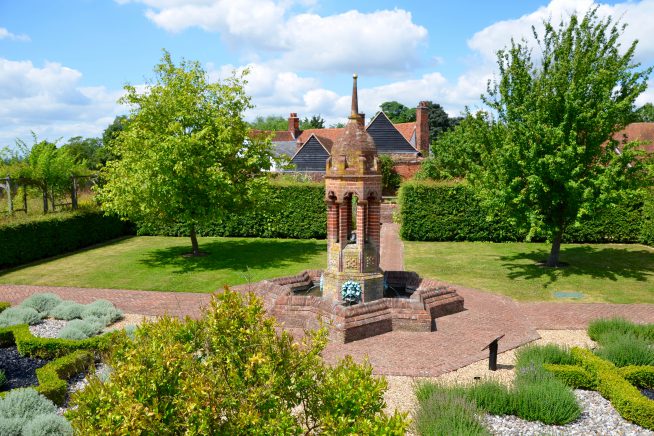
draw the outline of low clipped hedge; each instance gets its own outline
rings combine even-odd
[[[113,333],[108,333],[100,336],[96,336],[86,339],[78,340],[55,338],[43,338],[34,336],[29,330],[28,325],[23,324],[4,328],[0,328],[0,346],[7,346],[15,344],[20,354],[38,358],[51,359],[64,356],[78,350],[92,350],[103,351],[107,350],[113,337]]]
[[[585,368],[575,365],[567,365],[547,364],[547,363],[543,365],[546,370],[551,373],[565,384],[573,388],[577,389],[596,390],[596,379]]]
[[[131,233],[131,226],[117,218],[104,216],[102,212],[95,210],[84,210],[73,213],[65,213],[46,215],[38,219],[28,221],[7,224],[0,227],[0,238],[2,245],[0,252],[0,268],[6,268],[23,264],[44,258],[57,255],[109,240]]]
[[[1,313],[6,309],[12,306],[11,305],[11,304],[7,302],[1,302],[0,300],[0,313]]]
[[[628,374],[632,379],[636,379],[637,370],[620,370],[611,363],[594,355],[591,351],[575,347],[571,351],[574,357],[579,360],[581,366],[596,378],[597,382],[596,389],[602,396],[610,401],[613,406],[620,414],[624,418],[647,429],[654,430],[654,402],[645,397],[623,374]]]
[[[198,225],[196,230],[198,235],[203,236],[282,238],[305,239],[324,239],[326,235],[326,208],[324,200],[325,193],[323,183],[280,183],[273,183],[267,196],[247,211],[231,213],[208,223]],[[189,226],[182,223],[172,223],[165,225],[148,225],[144,223],[139,223],[137,233],[141,235],[162,236],[189,236]]]
[[[73,376],[82,372],[89,368],[94,362],[94,353],[86,350],[78,350],[54,360],[42,367],[36,370],[36,374],[39,384],[36,388],[37,391],[58,405],[62,405],[66,397],[68,385],[67,380]]]
[[[399,192],[401,235],[404,240],[429,241],[477,241],[508,242],[525,240],[527,233],[518,229],[510,221],[508,214],[504,211],[496,211],[491,219],[486,219],[490,215],[488,209],[481,205],[472,188],[463,182],[412,181],[402,185]],[[568,227],[564,235],[564,242],[593,243],[602,243],[613,242],[654,244],[654,195],[650,193],[644,196],[605,209]],[[538,241],[545,240],[544,235],[537,236],[531,240]]]
[[[654,389],[654,366],[642,366],[630,365],[618,369],[619,373],[628,381],[633,385],[649,389]]]

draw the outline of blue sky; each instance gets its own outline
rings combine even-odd
[[[444,106],[450,114],[458,114],[465,106],[480,107],[479,97],[495,70],[495,52],[510,42],[511,37],[529,36],[530,26],[550,17],[557,21],[573,12],[599,6],[600,16],[614,16],[629,25],[624,40],[640,39],[637,58],[645,66],[654,65],[654,44],[650,29],[654,14],[654,0],[596,3],[586,0],[457,1],[422,1],[230,0],[0,0],[0,146],[13,144],[16,138],[31,141],[30,130],[43,139],[66,141],[71,136],[98,136],[114,117],[128,110],[116,103],[125,83],[144,84],[165,47],[176,58],[199,60],[214,79],[228,76],[232,70],[250,67],[248,91],[257,107],[246,116],[297,113],[302,117],[320,114],[331,124],[347,115],[352,72],[360,73],[360,107],[371,117],[383,101],[396,100],[413,107],[421,100],[431,100]],[[654,102],[654,87],[650,86],[637,103]]]

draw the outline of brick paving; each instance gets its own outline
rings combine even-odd
[[[531,303],[517,302],[507,297],[477,290],[453,286],[465,300],[465,311],[437,319],[437,331],[429,333],[393,332],[346,344],[329,344],[323,354],[327,361],[333,362],[348,354],[360,361],[367,357],[377,374],[415,376],[437,376],[488,357],[486,352],[481,349],[501,333],[506,335],[499,343],[500,353],[539,338],[536,329],[584,329],[590,320],[600,317],[620,316],[636,322],[654,323],[654,304],[635,304],[627,305],[592,303],[535,302]],[[209,294],[58,287],[15,285],[0,285],[0,300],[16,304],[32,294],[42,292],[54,292],[63,298],[85,303],[101,298],[109,300],[125,312],[156,316],[163,315],[198,317],[211,298]],[[382,261],[389,265],[393,262],[393,269],[402,269],[397,248],[387,249],[391,242],[402,245],[397,234],[397,226],[384,224],[382,232]],[[243,290],[243,286],[234,289]]]

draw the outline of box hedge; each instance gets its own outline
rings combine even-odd
[[[66,397],[68,385],[67,380],[73,376],[87,370],[94,362],[95,358],[93,352],[82,350],[78,350],[67,355],[61,357],[52,361],[40,368],[36,369],[36,374],[39,384],[36,388],[37,391],[58,405],[62,405]]]
[[[453,182],[413,181],[404,184],[400,189],[399,196],[401,228],[401,237],[406,240],[429,241],[486,241],[497,242],[524,241],[527,233],[519,230],[511,221],[507,211],[496,211],[492,214],[476,198],[473,188],[463,182]],[[604,209],[569,226],[564,235],[564,242],[595,243],[617,242],[626,243],[641,243],[651,244],[654,240],[654,200],[651,195],[647,194]],[[544,235],[537,235],[533,241],[545,240]]]
[[[248,210],[241,212],[229,213],[208,223],[202,224],[197,227],[197,233],[201,236],[282,238],[305,239],[315,238],[323,240],[326,236],[326,208],[324,200],[324,185],[320,183],[299,183],[287,182],[283,183],[273,183],[269,192],[264,198]],[[189,236],[189,227],[182,223],[172,223],[165,225],[150,225],[141,222],[138,226],[138,235],[175,236]]]
[[[20,265],[40,259],[65,253],[122,236],[131,232],[130,225],[114,217],[105,217],[102,212],[94,210],[83,210],[78,212],[47,215],[41,218],[28,221],[7,224],[0,227],[0,238],[2,245],[0,252],[0,268],[5,268]]]

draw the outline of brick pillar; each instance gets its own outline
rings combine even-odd
[[[361,200],[357,204],[357,214],[356,218],[357,228],[357,243],[363,244],[366,240],[367,237],[366,232],[366,223],[367,219],[366,215],[367,209],[365,202]]]
[[[374,245],[378,253],[380,248],[380,212],[381,214],[380,202],[377,200],[369,200],[368,203],[368,240]]]
[[[348,242],[351,230],[351,197],[346,197],[339,206],[339,240],[341,247],[345,247]]]
[[[428,103],[425,101],[420,101],[416,110],[416,149],[425,157],[429,157],[429,148],[430,144],[429,135],[429,116]]]
[[[339,205],[334,202],[329,202],[327,208],[327,237],[328,241],[333,242],[337,242],[339,239]]]

